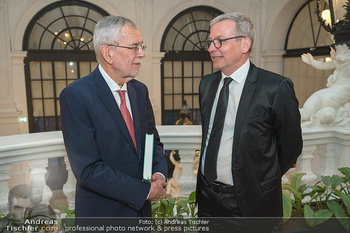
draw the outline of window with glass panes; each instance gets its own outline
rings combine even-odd
[[[68,84],[92,72],[97,67],[93,44],[93,31],[96,24],[99,19],[108,14],[97,6],[83,1],[59,1],[48,6],[41,10],[32,20],[27,27],[24,39],[23,50],[28,51],[25,61],[26,87],[28,107],[28,112],[29,128],[30,132],[39,132],[60,130],[60,121],[59,94]]]
[[[214,8],[201,6],[190,8],[177,15],[170,23],[165,31],[160,49],[166,53],[162,61],[162,65],[161,69],[162,75],[162,124],[167,125],[175,124],[181,117],[180,111],[186,102],[189,112],[189,119],[194,124],[200,124],[199,99],[198,93],[199,83],[203,76],[214,71],[210,57],[208,53],[204,48],[203,41],[208,39],[210,27],[210,22],[213,18],[222,13]]]

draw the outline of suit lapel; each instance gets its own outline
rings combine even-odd
[[[102,102],[108,110],[116,124],[119,128],[126,139],[129,143],[131,145],[135,145],[134,144],[131,137],[123,117],[118,106],[112,93],[109,87],[99,71],[97,67],[93,72],[94,74],[94,82],[96,89],[96,94],[98,95]],[[133,146],[132,147],[136,153],[135,147]]]
[[[240,135],[243,124],[247,111],[249,108],[249,104],[256,88],[256,86],[252,83],[255,83],[257,79],[257,69],[251,62],[250,67],[250,69],[248,73],[247,77],[242,93],[239,105],[237,111],[235,127],[234,138],[234,149],[237,148],[237,144],[239,140]]]
[[[200,90],[201,99],[200,100],[200,105],[202,121],[202,143],[201,147],[203,151],[204,147],[206,141],[208,130],[210,119],[212,108],[215,97],[221,78],[221,72],[217,72],[213,74],[202,80],[202,82],[209,82],[204,84],[200,86],[203,86],[204,90]],[[202,160],[203,153],[202,152],[199,161],[199,168],[201,168]]]
[[[202,123],[204,127],[203,130],[203,141],[205,142],[208,130],[212,108],[217,91],[221,78],[221,72],[218,72],[213,75],[212,79],[208,85],[206,85],[207,88],[203,94],[201,108],[203,109],[202,112],[202,116],[206,117]]]
[[[136,142],[137,150],[139,159],[141,159],[141,141],[140,123],[138,119],[139,119],[138,112],[137,110],[139,109],[138,106],[137,95],[135,90],[132,84],[132,82],[128,82],[128,86],[127,86],[130,103],[131,106],[133,119],[135,132]]]

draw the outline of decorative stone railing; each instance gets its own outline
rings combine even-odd
[[[74,208],[75,182],[66,154],[61,131],[50,132],[0,137],[0,213],[7,213],[7,200],[9,188],[13,174],[18,174],[12,170],[12,163],[26,162],[30,183],[43,193],[42,204],[48,204],[52,196],[52,192],[45,182],[45,174],[47,173],[48,159],[52,158],[63,157],[66,164],[66,169],[68,172],[68,178],[63,187],[63,191],[67,199],[70,209]],[[339,174],[337,169],[340,167],[350,166],[350,128],[303,128],[303,134],[304,146],[303,151],[297,162],[296,167],[291,169],[283,178],[283,183],[288,181],[292,173],[297,172],[305,172],[306,174],[302,180],[306,183],[311,184],[320,179],[320,175],[326,175]],[[178,150],[181,159],[182,173],[178,177],[177,181],[182,195],[186,195],[195,190],[196,177],[195,173],[194,162],[199,162],[194,159],[197,150],[200,150],[201,136],[201,126],[157,126],[165,150]]]
[[[11,167],[13,163],[22,162],[28,162],[31,184],[41,191],[42,189],[43,197],[42,203],[48,204],[52,196],[52,193],[50,189],[46,184],[45,175],[47,171],[46,169],[48,165],[48,159],[53,158],[66,156],[62,135],[60,131],[55,132],[37,133],[29,134],[8,136],[0,137],[0,196],[1,194],[0,203],[0,213],[6,213],[8,199],[9,187],[8,183],[10,179]],[[22,174],[26,174],[24,170]]]

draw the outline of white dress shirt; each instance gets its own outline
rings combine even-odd
[[[222,137],[220,143],[218,154],[217,163],[217,179],[215,180],[226,184],[233,185],[232,169],[232,157],[233,141],[235,124],[237,111],[240,99],[247,75],[249,71],[250,65],[250,60],[248,59],[241,67],[228,77],[233,79],[229,86],[229,94],[227,110],[224,123]],[[220,92],[224,82],[224,78],[229,76],[225,76],[222,72],[222,77],[218,87],[214,101],[210,118],[206,140],[202,158],[202,165],[201,170],[204,175],[204,167],[206,152],[207,147],[212,129],[213,124]]]
[[[121,100],[119,94],[116,92],[119,90],[124,90],[125,92],[125,98],[127,109],[128,109],[132,119],[133,119],[130,102],[128,95],[127,87],[127,83],[123,84],[122,88],[113,80],[110,77],[104,70],[101,65],[98,65],[99,70],[101,73],[106,82],[110,89],[115,99],[117,104],[119,107],[120,109]]]

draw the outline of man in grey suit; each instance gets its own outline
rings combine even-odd
[[[226,219],[225,224],[218,224],[215,232],[269,232],[282,215],[282,199],[281,178],[296,161],[302,150],[302,139],[298,103],[291,80],[274,73],[258,68],[250,62],[249,57],[255,38],[255,31],[250,18],[243,14],[237,13],[228,13],[219,16],[212,20],[209,39],[205,43],[212,59],[214,68],[220,71],[205,76],[201,81],[199,88],[199,94],[202,122],[202,146],[197,186],[197,197],[199,217],[234,217]],[[245,217],[276,217],[271,221],[267,220],[260,224],[250,222],[251,218]]]

